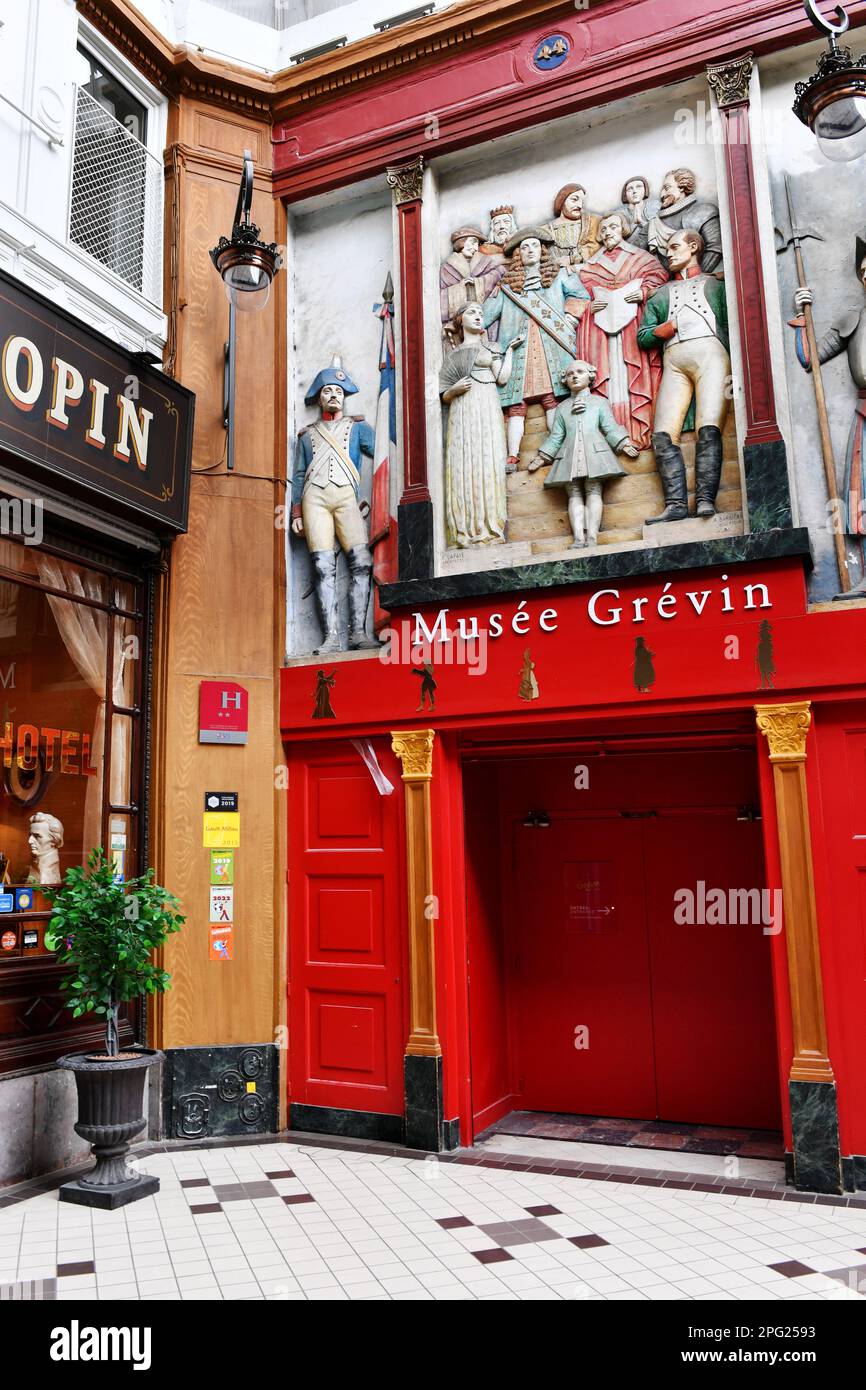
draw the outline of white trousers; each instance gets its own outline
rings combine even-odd
[[[336,537],[345,551],[367,544],[368,540],[366,529],[354,489],[350,484],[340,485],[330,482],[323,486],[312,485],[305,490],[302,499],[302,516],[306,541],[310,551],[332,551]]]
[[[668,433],[674,443],[678,443],[693,394],[696,400],[696,430],[709,424],[723,428],[728,402],[728,389],[731,367],[729,355],[721,342],[715,337],[703,337],[670,344],[664,351],[662,379],[656,400],[653,431]]]

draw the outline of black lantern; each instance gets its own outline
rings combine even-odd
[[[226,295],[233,308],[239,311],[261,311],[267,303],[271,284],[282,263],[276,243],[267,244],[261,241],[257,225],[250,220],[250,212],[253,189],[253,162],[251,152],[245,150],[242,175],[231,238],[221,236],[217,245],[209,254],[214,265],[222,278]]]
[[[849,17],[840,5],[834,11],[834,21],[821,15],[814,0],[804,0],[804,9],[815,27],[827,35],[829,47],[819,58],[816,72],[806,81],[795,83],[794,114],[814,132],[823,155],[835,162],[849,162],[866,154],[866,54],[855,60],[849,48],[837,45],[836,39],[849,28]]]

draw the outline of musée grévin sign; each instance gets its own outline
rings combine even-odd
[[[141,364],[103,337],[0,272],[0,448],[39,467],[27,470],[37,493],[40,477],[46,488],[55,486],[59,474],[96,504],[167,532],[186,530],[194,395],[151,366]]]

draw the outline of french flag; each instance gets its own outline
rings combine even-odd
[[[374,620],[377,631],[388,624],[389,616],[379,603],[377,586],[393,581],[397,575],[397,545],[396,498],[391,496],[396,488],[396,396],[395,383],[394,292],[392,277],[389,272],[383,291],[383,302],[374,306],[373,312],[381,321],[381,331],[379,361],[380,381],[376,415],[370,522],[370,546],[373,553],[374,595]]]

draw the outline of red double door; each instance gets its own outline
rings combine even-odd
[[[763,923],[711,919],[759,915],[758,899],[730,899],[729,889],[755,889],[764,883],[760,827],[732,816],[692,810],[643,820],[560,818],[543,830],[516,825],[514,910],[512,914],[512,1041],[521,1107],[525,1109],[775,1129],[781,1122],[769,944]],[[720,912],[717,898],[708,896],[722,888],[727,906]]]

